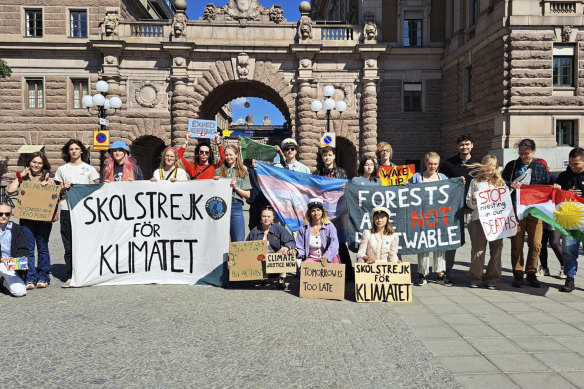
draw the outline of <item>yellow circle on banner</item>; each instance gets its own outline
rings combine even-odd
[[[584,228],[584,204],[570,200],[560,203],[558,209],[554,212],[556,221],[563,227],[570,230]]]

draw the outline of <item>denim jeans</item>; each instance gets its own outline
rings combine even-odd
[[[72,277],[72,235],[70,214],[70,210],[60,210],[60,231],[64,248],[64,259],[66,266],[66,278],[69,279]]]
[[[231,242],[239,242],[245,240],[245,225],[242,206],[242,202],[232,199],[230,234]]]
[[[43,282],[50,283],[50,268],[51,264],[48,243],[52,227],[52,223],[48,222],[24,219],[20,219],[20,224],[27,239],[29,249],[28,264],[29,268],[25,282],[35,284],[38,282]],[[35,268],[35,245],[37,254],[37,265]]]
[[[568,277],[574,278],[577,272],[578,262],[578,258],[580,243],[577,239],[570,239],[566,237],[563,237],[562,249],[564,262],[564,274]]]

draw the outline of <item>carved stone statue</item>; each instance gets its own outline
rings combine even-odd
[[[370,21],[365,24],[364,29],[364,40],[367,42],[376,42],[378,37],[378,30],[377,26],[374,22]]]
[[[248,77],[249,73],[249,56],[245,53],[240,53],[237,58],[237,72],[239,77],[244,79]]]
[[[247,115],[245,119],[245,124],[248,125],[254,125],[254,118],[253,114],[249,114],[251,115]]]
[[[312,38],[312,22],[311,18],[305,15],[300,18],[300,19],[298,23],[298,36],[299,40],[313,39]]]
[[[271,122],[268,116],[269,115],[265,115],[263,121],[262,120],[262,125],[267,126],[271,125]]]
[[[179,13],[177,12],[174,17],[174,19],[172,25],[172,32],[173,36],[177,38],[185,36],[186,34],[187,16],[183,13]]]
[[[237,21],[244,26],[251,21],[280,23],[285,20],[282,7],[280,6],[273,6],[270,8],[265,8],[259,4],[258,0],[231,0],[223,7],[216,7],[212,4],[207,4],[205,8],[204,13],[201,19],[211,22],[216,20],[219,21]]]
[[[563,26],[562,29],[561,33],[562,43],[563,41],[565,43],[570,42],[570,38],[571,36],[572,30],[571,26]]]
[[[119,15],[119,10],[116,8],[107,8],[105,17],[103,25],[103,31],[106,36],[118,35],[118,31],[119,21],[118,19]]]

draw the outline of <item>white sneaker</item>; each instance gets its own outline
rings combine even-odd
[[[562,265],[560,272],[558,276],[561,279],[566,279],[567,276],[564,273],[564,268]]]
[[[67,279],[67,281],[66,282],[62,284],[62,288],[69,288],[71,287],[70,282],[71,284],[71,279]]]
[[[536,276],[541,277],[545,275],[545,270],[540,266],[536,273]]]

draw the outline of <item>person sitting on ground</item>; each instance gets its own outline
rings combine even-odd
[[[381,186],[381,179],[378,178],[378,172],[375,159],[370,156],[363,156],[360,161],[358,169],[358,176],[352,178],[351,183],[358,185],[377,186]]]
[[[215,140],[220,154],[220,160],[215,164],[214,154],[210,144],[200,140],[195,149],[194,163],[190,162],[183,156],[192,134],[188,130],[185,135],[185,142],[178,151],[178,156],[181,160],[187,173],[188,173],[192,180],[205,179],[212,179],[215,175],[215,170],[220,168],[223,164],[225,159],[225,152],[219,134],[216,134]]]
[[[43,221],[21,218],[19,222],[26,236],[29,248],[31,254],[28,258],[28,271],[26,277],[26,286],[27,290],[47,288],[50,283],[50,276],[51,262],[48,243],[52,228],[52,223],[56,218],[51,221]],[[44,186],[50,184],[55,184],[53,176],[50,172],[51,166],[46,156],[43,152],[33,152],[26,167],[21,173],[17,173],[17,177],[8,185],[6,190],[9,195],[16,195],[22,182],[27,181],[39,183]],[[35,265],[35,249],[37,253],[36,267]]]
[[[319,198],[313,198],[309,200],[304,222],[298,231],[296,239],[297,257],[309,262],[320,262],[324,268],[327,263],[340,263],[339,252],[338,253],[339,245],[336,228],[328,219],[323,200]]]
[[[504,186],[506,182],[502,179],[499,169],[498,159],[493,155],[486,155],[482,160],[480,164],[470,164],[470,174],[473,178],[470,183],[466,199],[466,203],[469,208],[473,209],[471,220],[472,225],[469,229],[471,234],[471,262],[469,270],[470,288],[479,288],[483,282],[483,268],[485,261],[486,247],[488,242],[490,253],[490,257],[484,279],[484,284],[486,288],[492,290],[496,289],[501,277],[501,256],[503,245],[503,238],[491,241],[487,241],[479,216],[476,194],[481,191]]]
[[[278,252],[285,255],[289,254],[294,255],[296,254],[296,245],[294,239],[284,226],[274,223],[275,215],[274,209],[270,206],[264,206],[261,211],[261,224],[253,228],[247,236],[246,241],[266,240],[268,243],[268,253],[274,253]],[[281,273],[279,279],[279,287],[283,289],[285,288],[285,281],[286,273]]]
[[[120,140],[113,142],[109,149],[110,155],[101,176],[101,182],[106,183],[117,181],[127,181],[144,180],[143,174],[140,168],[133,159],[129,157],[129,151],[125,142]]]
[[[288,138],[281,142],[281,148],[277,149],[280,156],[280,162],[274,165],[274,166],[283,168],[294,171],[303,173],[310,174],[309,168],[305,165],[296,160],[298,144],[293,138]]]
[[[173,147],[167,147],[162,151],[160,167],[154,171],[151,181],[162,181],[167,180],[171,182],[182,181],[187,181],[190,179],[184,168],[182,161],[178,158],[178,150]]]
[[[433,269],[437,274],[436,282],[446,286],[452,286],[453,284],[449,277],[445,273],[446,268],[445,255],[445,251],[435,251],[433,252],[417,253],[418,261],[418,278],[413,285],[420,286],[426,285],[427,281],[426,277],[429,273],[430,256],[431,258],[432,256],[434,264]],[[448,179],[444,174],[438,172],[438,168],[440,163],[440,156],[434,152],[430,152],[425,155],[425,170],[421,173],[415,173],[411,180],[411,184],[430,182],[434,182]]]
[[[364,230],[357,255],[358,262],[362,263],[397,262],[401,262],[398,258],[398,253],[399,237],[394,232],[393,226],[389,220],[390,211],[384,207],[376,207],[372,210],[373,224],[371,230]]]
[[[17,224],[10,221],[12,214],[12,209],[11,205],[5,202],[0,202],[0,275],[3,279],[3,285],[14,297],[21,297],[26,295],[27,291],[24,280],[26,279],[26,270],[22,271],[8,270],[8,263],[11,258],[30,257],[30,252],[26,236],[22,228]]]

